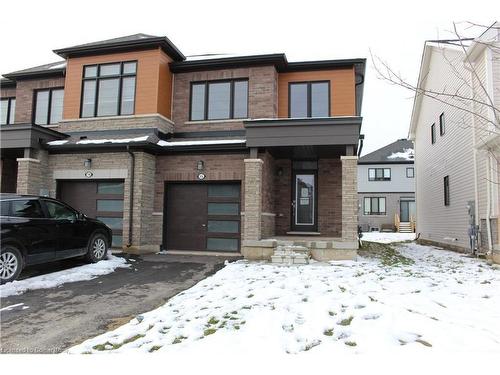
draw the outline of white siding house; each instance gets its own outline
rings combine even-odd
[[[499,138],[498,105],[500,101],[499,28],[492,28],[466,47],[466,51],[455,43],[445,42],[427,42],[424,47],[418,85],[419,90],[415,96],[409,136],[415,143],[416,190],[417,204],[417,231],[420,235],[420,240],[460,250],[470,249],[470,225],[477,225],[479,229],[477,249],[496,257],[494,251],[499,250],[498,229],[498,182]],[[492,42],[497,48],[488,48]]]

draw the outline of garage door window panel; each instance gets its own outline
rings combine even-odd
[[[97,202],[97,211],[108,212],[123,212],[123,200],[103,199],[98,199]]]

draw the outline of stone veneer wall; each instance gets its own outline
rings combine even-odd
[[[341,176],[342,184],[342,241],[351,242],[357,247],[358,207],[357,186],[357,162],[358,158],[355,156],[341,156],[342,170]]]
[[[274,162],[274,158],[267,152],[263,152],[265,153],[259,154],[259,158],[263,160],[262,171],[262,201],[261,224],[261,234],[263,238],[268,238],[275,235],[275,201],[274,180],[276,172]]]

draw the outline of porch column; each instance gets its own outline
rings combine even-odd
[[[358,156],[341,156],[342,170],[342,242],[352,242],[356,249],[357,247],[358,208],[357,183],[357,164]]]
[[[17,194],[48,195],[48,155],[46,151],[40,150],[36,152],[25,152],[24,158],[17,158],[18,167],[17,176],[17,188],[16,190]]]
[[[244,240],[261,240],[261,224],[262,202],[262,172],[263,160],[256,158],[244,159],[245,167],[244,207]]]

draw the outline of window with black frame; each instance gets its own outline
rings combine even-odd
[[[195,82],[191,83],[190,106],[190,120],[194,121],[236,119],[243,119],[248,117],[248,79],[236,79],[232,80]]]
[[[293,82],[289,84],[289,118],[305,118],[326,117],[330,116],[330,81],[319,81],[317,82]]]
[[[4,98],[0,99],[0,125],[14,124],[15,112],[16,98],[14,97],[10,97],[12,98]]]
[[[130,115],[134,114],[135,108],[135,94],[136,82],[137,62],[132,61],[130,62],[125,62],[85,66],[83,73],[83,83],[81,103],[81,118],[124,115]]]
[[[369,168],[368,171],[368,180],[371,181],[390,181],[391,179],[391,169],[389,168]]]
[[[64,88],[52,88],[48,89],[35,90],[34,114],[33,123],[39,125],[57,124],[62,120],[63,108]]]
[[[365,197],[364,200],[364,215],[386,215],[386,198],[384,197]]]

